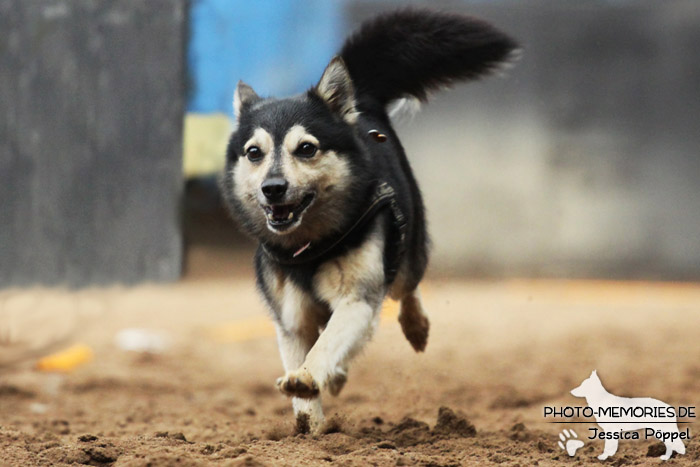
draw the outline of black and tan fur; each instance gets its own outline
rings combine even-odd
[[[323,421],[320,394],[324,389],[337,395],[346,381],[349,362],[371,337],[385,295],[401,301],[399,320],[405,335],[416,351],[424,351],[430,325],[421,305],[418,289],[428,261],[428,243],[423,202],[408,161],[387,114],[388,105],[404,96],[425,100],[428,92],[457,81],[480,77],[504,63],[516,47],[513,41],[487,24],[471,18],[425,11],[404,10],[382,16],[363,25],[345,44],[339,56],[331,61],[317,85],[304,94],[283,99],[261,98],[247,84],[239,82],[233,101],[239,125],[230,140],[222,188],[227,204],[246,230],[260,242],[255,261],[258,284],[274,317],[285,373],[277,382],[280,391],[292,397],[297,420],[307,420],[311,431],[320,431]],[[380,182],[393,189],[392,204],[367,214]]]

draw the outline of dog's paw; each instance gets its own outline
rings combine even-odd
[[[329,378],[328,383],[328,387],[329,393],[333,396],[337,396],[342,390],[347,381],[347,371],[343,370],[338,370]]]
[[[308,371],[304,369],[299,369],[294,371],[289,372],[283,377],[277,378],[277,388],[284,394],[290,396],[309,399],[319,396],[319,386]]]
[[[423,352],[427,345],[430,324],[427,316],[421,313],[401,313],[398,318],[404,334],[407,339],[416,352]]]

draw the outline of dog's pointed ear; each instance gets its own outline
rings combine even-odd
[[[247,84],[242,81],[238,81],[236,89],[234,93],[234,100],[233,105],[236,118],[239,118],[243,108],[261,99],[254,90]]]
[[[354,88],[349,72],[342,58],[338,56],[334,57],[326,68],[319,82],[314,90],[319,97],[329,106],[331,110],[339,115],[346,121],[351,124],[356,122],[357,118],[357,111],[355,107]]]

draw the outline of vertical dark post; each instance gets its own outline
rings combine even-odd
[[[179,209],[182,187],[182,126],[184,103],[184,51],[186,35],[186,2],[175,0],[128,1],[51,0],[43,1],[0,0],[0,286],[38,284],[66,284],[76,286],[100,283],[174,280],[181,274],[182,242]]]

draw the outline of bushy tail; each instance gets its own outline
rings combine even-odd
[[[385,106],[392,101],[404,97],[413,96],[421,100],[426,100],[428,92],[451,84],[455,81],[477,79],[502,65],[517,48],[516,42],[485,22],[469,17],[424,10],[402,10],[383,15],[362,25],[345,43],[340,54],[345,62],[359,97],[369,96]]]

